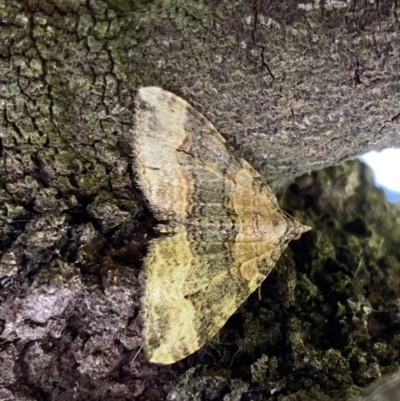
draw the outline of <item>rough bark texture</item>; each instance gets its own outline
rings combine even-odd
[[[0,1],[0,400],[117,400],[204,399],[339,400],[348,396],[398,363],[399,304],[394,301],[398,284],[398,215],[386,205],[362,168],[352,165],[307,176],[285,193],[284,205],[315,230],[292,248],[262,288],[260,301],[255,294],[231,320],[215,341],[185,361],[168,368],[149,364],[140,350],[141,341],[140,296],[144,283],[139,264],[155,224],[135,186],[131,152],[133,101],[138,86],[159,85],[185,98],[209,119],[236,149],[277,189],[300,173],[332,165],[368,150],[399,144],[398,123],[400,49],[398,13],[395,1],[331,1],[307,3],[273,1],[169,2],[73,0]],[[358,215],[361,208],[370,215],[368,221]]]
[[[399,82],[398,75],[400,58],[398,9],[393,1],[320,1],[301,3],[295,1],[183,2],[179,4],[155,1],[150,6],[127,16],[126,24],[136,28],[135,42],[129,41],[125,53],[139,84],[158,84],[184,97],[199,109],[257,170],[261,171],[267,181],[277,187],[289,178],[352,158],[366,151],[399,144],[398,105]]]

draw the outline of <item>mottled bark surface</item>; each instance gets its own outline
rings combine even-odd
[[[261,172],[269,183],[276,187],[289,178],[352,158],[368,150],[400,144],[398,123],[400,44],[398,10],[395,1],[352,1],[303,2],[291,1],[182,2],[178,4],[155,1],[133,13],[122,8],[127,26],[135,26],[135,39],[124,41],[124,52],[138,85],[159,85],[183,97],[199,109],[256,169]]]
[[[209,119],[234,147],[277,189],[300,173],[332,165],[368,150],[399,144],[398,123],[400,46],[396,2],[341,1],[305,3],[289,1],[164,2],[2,0],[0,8],[0,400],[92,400],[244,399],[343,399],[398,363],[396,334],[399,327],[396,296],[399,235],[395,223],[399,217],[382,201],[382,194],[373,190],[361,167],[352,166],[348,179],[341,169],[310,175],[287,192],[285,206],[315,230],[295,245],[261,289],[261,301],[255,294],[213,342],[183,363],[164,368],[149,364],[141,351],[140,295],[144,284],[140,263],[155,224],[135,186],[131,147],[134,97],[138,86],[159,85],[185,98]],[[360,209],[367,211],[372,221],[357,217]]]

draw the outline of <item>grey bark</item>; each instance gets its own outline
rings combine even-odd
[[[135,186],[135,173],[132,169],[131,145],[135,90],[141,86],[158,85],[185,98],[211,121],[234,148],[253,165],[274,188],[280,189],[297,175],[350,159],[368,150],[398,145],[399,64],[400,58],[398,10],[394,1],[331,1],[307,3],[272,1],[171,2],[42,0],[0,2],[0,292],[0,398],[21,400],[58,399],[164,399],[188,368],[198,364],[198,357],[168,369],[148,364],[141,350],[140,294],[144,284],[139,265],[155,224]],[[222,376],[201,374],[215,385],[215,397],[244,392],[246,372],[239,373],[241,383],[231,380],[228,367],[238,349],[216,350],[224,367]],[[263,358],[247,343],[249,358],[274,377],[274,359]],[[357,379],[352,378],[341,394],[352,394],[353,386],[368,384],[365,373]],[[288,277],[281,279],[276,277],[274,288],[287,288]],[[369,360],[370,380],[378,375],[375,362]],[[209,362],[208,357],[209,349],[199,355],[203,365]],[[295,369],[312,369],[294,360]],[[291,307],[289,295],[281,301]],[[235,330],[227,328],[229,342]]]

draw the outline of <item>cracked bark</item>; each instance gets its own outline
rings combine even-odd
[[[372,149],[399,145],[399,72],[400,56],[398,10],[393,1],[349,1],[302,3],[290,1],[161,2],[77,0],[43,0],[5,1],[0,3],[0,223],[0,341],[0,398],[33,400],[46,399],[161,399],[172,390],[180,375],[197,362],[197,357],[169,369],[147,364],[139,349],[141,344],[139,302],[143,282],[139,266],[154,224],[136,187],[131,155],[133,104],[136,88],[156,84],[185,98],[215,125],[239,154],[247,159],[276,190],[298,175],[336,164]],[[239,386],[226,375],[237,349],[219,352],[225,375],[222,381],[215,379],[217,396]],[[207,362],[207,352],[200,357]],[[361,378],[356,384],[367,384]]]

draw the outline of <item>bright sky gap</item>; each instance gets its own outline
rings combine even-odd
[[[365,163],[373,170],[374,176],[374,181],[376,186],[380,187],[384,190],[389,201],[396,202],[400,200],[400,149],[389,148],[379,152],[370,152],[360,157],[361,161]]]

